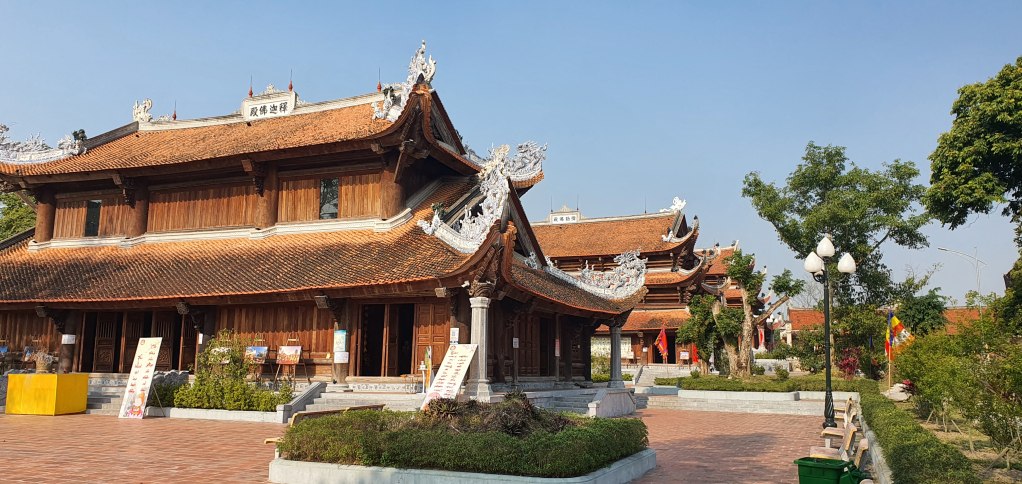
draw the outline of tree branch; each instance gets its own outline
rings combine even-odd
[[[755,323],[756,325],[764,321],[778,308],[783,304],[789,300],[789,296],[785,295],[775,303],[771,305],[769,309],[765,310],[760,316],[756,318]]]

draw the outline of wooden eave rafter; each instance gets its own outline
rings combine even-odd
[[[538,263],[541,268],[546,267],[547,263],[540,244],[527,218],[519,197],[512,184],[509,191],[510,205],[516,216],[515,224],[520,224],[520,231],[527,239],[535,252]]]

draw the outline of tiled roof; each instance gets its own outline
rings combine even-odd
[[[647,291],[643,288],[626,300],[611,300],[600,297],[567,283],[544,271],[530,268],[516,259],[512,259],[510,265],[511,282],[521,289],[576,308],[592,311],[617,314],[633,307]]]
[[[947,330],[949,334],[956,334],[958,326],[965,323],[969,323],[980,318],[980,313],[978,308],[958,307],[949,307],[944,310],[944,315],[948,320]]]
[[[673,309],[671,310],[633,311],[622,328],[622,331],[641,331],[658,330],[663,327],[669,330],[675,330],[681,327],[687,320],[691,318],[691,314],[687,310],[681,309]],[[599,332],[609,332],[609,328],[605,325],[601,325],[597,330]]]
[[[726,275],[727,271],[727,266],[724,262],[724,259],[734,254],[734,247],[728,247],[726,248],[721,248],[718,255],[710,261],[710,266],[706,273],[709,275]],[[697,249],[696,252],[697,253],[702,249]]]
[[[824,322],[824,316],[822,312],[813,309],[789,307],[788,311],[793,330],[800,330],[809,327],[813,325],[822,326]]]
[[[0,303],[25,302],[71,302],[129,300],[153,300],[189,297],[267,294],[313,289],[361,286],[432,279],[458,267],[469,258],[457,253],[435,237],[424,234],[414,221],[433,216],[429,204],[442,201],[449,204],[468,191],[470,186],[463,184],[449,184],[442,186],[415,209],[413,219],[393,230],[379,233],[367,230],[272,236],[261,240],[238,239],[144,244],[128,249],[109,247],[54,249],[27,253],[27,239],[0,252]]]
[[[700,271],[695,271],[687,275],[675,272],[648,272],[645,277],[645,282],[647,286],[652,285],[662,285],[677,284],[695,277],[700,274]]]
[[[369,103],[306,114],[297,114],[262,120],[251,121],[250,126],[242,122],[200,127],[140,132],[123,137],[89,150],[84,154],[46,163],[31,165],[14,165],[0,164],[0,173],[23,176],[58,174],[62,173],[122,169],[173,164],[237,155],[367,138],[380,133],[391,126],[391,122],[373,119],[373,112]]]
[[[531,224],[545,255],[552,258],[569,257],[615,256],[624,252],[639,249],[644,253],[668,251],[681,245],[685,242],[678,243],[664,242],[661,237],[667,234],[676,215],[673,211],[661,214],[656,214],[618,219],[588,219],[580,222],[561,224]]]

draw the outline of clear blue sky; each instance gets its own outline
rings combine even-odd
[[[0,122],[10,125],[17,140],[39,131],[52,143],[79,127],[93,136],[130,122],[133,102],[152,97],[154,115],[170,114],[176,100],[179,118],[225,115],[239,108],[253,75],[257,93],[270,83],[284,87],[293,68],[295,91],[312,103],[374,91],[379,68],[384,82],[403,81],[408,60],[423,38],[438,67],[434,84],[461,134],[478,152],[491,145],[532,140],[549,144],[545,180],[524,198],[531,220],[543,219],[551,208],[578,203],[586,216],[625,215],[667,207],[675,195],[688,200],[687,214],[701,217],[701,246],[738,240],[775,274],[784,266],[802,274],[801,265],[739,194],[744,174],[760,170],[765,179],[782,181],[798,162],[808,141],[845,146],[852,161],[869,169],[896,158],[917,162],[928,185],[928,157],[940,133],[951,128],[950,108],[959,86],[987,79],[1022,53],[1021,3],[910,2],[782,2],[684,4],[680,2],[472,2],[429,5],[424,2],[281,3],[219,2],[51,3],[2,1],[4,61],[0,71]],[[917,252],[886,247],[886,260],[900,279],[907,264],[922,270],[936,262],[944,265],[933,282],[962,303],[965,292],[976,287],[971,264],[935,248],[941,246],[971,253],[975,246],[989,266],[983,273],[983,290],[1003,292],[1001,276],[1018,256],[1009,222],[994,214],[979,217],[953,233],[934,224],[926,229],[932,247]]]

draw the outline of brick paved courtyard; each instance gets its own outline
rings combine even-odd
[[[264,438],[279,435],[284,426],[277,424],[170,419],[122,420],[112,416],[86,415],[51,417],[0,415],[0,480],[7,482],[75,483],[84,482],[124,483],[183,483],[188,482],[255,483],[267,482],[268,464],[273,457],[273,447],[262,443]],[[635,483],[797,483],[793,460],[804,455],[810,445],[818,445],[820,418],[812,417],[646,409],[638,412],[650,428],[651,447],[658,452],[658,467]]]

